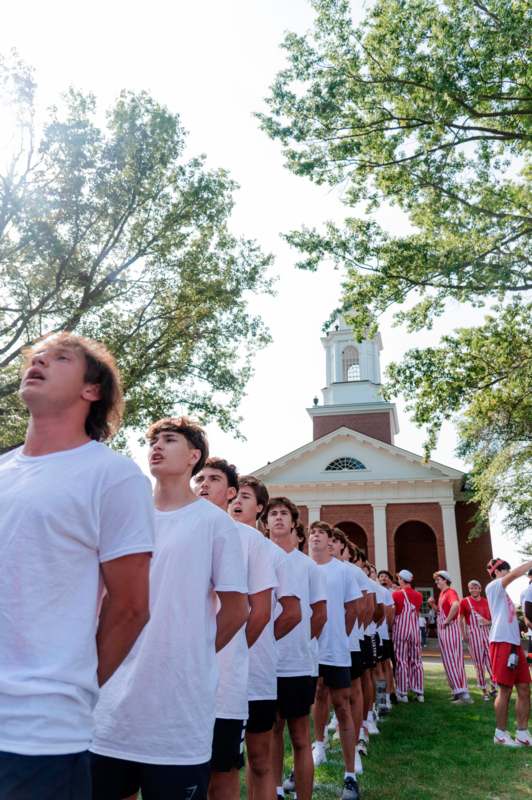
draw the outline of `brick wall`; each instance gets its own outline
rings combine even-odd
[[[474,578],[479,580],[484,587],[489,580],[486,570],[486,563],[493,557],[491,537],[489,527],[478,537],[468,542],[468,535],[473,526],[471,519],[476,510],[476,505],[463,502],[457,502],[455,506],[455,513],[458,537],[459,552],[463,589],[466,593],[468,581]],[[500,556],[504,558],[504,554],[496,554]]]
[[[390,414],[386,411],[381,412],[354,414],[345,414],[317,416],[313,416],[313,438],[315,440],[343,426],[371,437],[385,442],[391,444],[392,442],[392,437],[390,425]]]
[[[365,504],[361,505],[325,505],[321,507],[320,519],[334,526],[344,522],[354,522],[362,528],[366,536],[367,546],[367,554],[370,561],[374,564],[375,558],[374,533],[373,524],[373,510],[371,504]]]

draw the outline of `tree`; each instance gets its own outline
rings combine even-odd
[[[287,68],[277,75],[267,101],[270,112],[258,115],[265,132],[282,142],[288,168],[318,183],[342,185],[346,204],[356,212],[341,226],[328,222],[322,230],[291,231],[285,237],[302,252],[301,267],[314,270],[327,258],[345,271],[343,308],[360,338],[374,330],[379,314],[398,305],[395,321],[413,331],[429,328],[451,301],[495,308],[478,332],[462,330],[443,340],[440,348],[413,351],[402,367],[392,369],[391,389],[408,397],[417,422],[430,423],[429,450],[444,418],[464,414],[468,422],[461,426],[461,453],[472,460],[472,498],[480,503],[484,515],[496,500],[509,510],[509,523],[522,529],[532,510],[522,504],[518,464],[508,461],[507,445],[515,435],[502,403],[518,404],[530,394],[529,355],[522,352],[523,330],[530,322],[530,306],[512,302],[532,287],[530,264],[530,158],[532,102],[528,55],[531,18],[529,3],[519,0],[375,0],[358,29],[353,24],[348,0],[314,0],[315,24],[310,36],[286,35]],[[488,367],[484,378],[478,361],[480,344],[500,342],[504,333],[506,363],[498,355],[491,382]],[[474,418],[488,401],[499,409],[498,435],[488,457],[473,445],[474,436],[486,442],[496,419]],[[383,208],[399,208],[405,221],[400,235],[392,235],[378,223],[376,211]],[[530,441],[530,426],[522,419],[520,441]],[[436,366],[452,371],[442,377]]]
[[[10,146],[12,156],[0,176],[0,376],[1,420],[0,446],[9,447],[20,440],[27,420],[17,396],[20,356],[23,348],[47,332],[67,329],[105,341],[120,362],[126,396],[125,429],[144,430],[147,423],[182,406],[206,421],[216,419],[223,429],[237,429],[236,409],[250,375],[252,354],[269,340],[262,321],[248,310],[247,300],[251,294],[271,291],[267,270],[271,260],[253,241],[234,237],[228,227],[236,185],[224,169],[207,169],[204,157],[183,160],[185,136],[178,117],[144,93],[123,92],[99,126],[95,98],[70,89],[60,108],[52,108],[40,129],[35,122],[35,84],[32,71],[19,61],[0,60],[0,86],[5,112],[13,121]]]

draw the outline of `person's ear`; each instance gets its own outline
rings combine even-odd
[[[90,402],[94,402],[101,399],[101,385],[96,383],[88,383],[83,386],[81,393],[81,398]]]
[[[235,498],[238,492],[237,491],[234,487],[228,487],[227,494],[227,500],[230,502]]]

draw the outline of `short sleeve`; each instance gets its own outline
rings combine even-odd
[[[527,603],[532,603],[532,583],[530,583],[524,594],[524,602]]]
[[[344,594],[344,603],[356,600],[362,597],[362,593],[360,589],[359,584],[354,571],[348,565],[344,565],[344,585],[345,589]]]
[[[392,597],[396,609],[398,613],[401,613],[404,603],[404,597],[402,592],[398,591],[392,593]]]
[[[277,587],[277,579],[271,553],[267,543],[262,534],[250,528],[250,537],[248,553],[248,594],[251,595]]]
[[[127,555],[144,552],[152,552],[154,548],[154,517],[153,502],[150,481],[139,470],[110,487],[103,493],[100,508],[99,560],[103,563]]]
[[[460,607],[460,614],[464,619],[465,617],[466,622],[469,622],[470,613],[470,609],[469,604],[465,598],[461,600]]]
[[[325,576],[316,564],[309,558],[309,563],[310,567],[309,572],[309,604],[312,605],[317,602],[323,601],[327,599],[326,586],[326,581]]]
[[[288,559],[282,550],[278,548],[280,552],[275,554],[274,565],[276,570],[277,582],[277,588],[276,592],[277,598],[281,598],[285,597],[294,596],[301,600],[301,592],[298,588],[297,581],[290,567]],[[276,547],[276,545],[271,546]]]
[[[214,528],[212,566],[212,573],[211,577],[214,590],[219,591],[232,591],[247,594],[246,570],[239,533],[234,523],[224,515],[213,522]]]
[[[455,590],[451,588],[451,589],[448,590],[447,598],[446,598],[449,604],[449,608],[454,602],[460,602],[460,598]]]

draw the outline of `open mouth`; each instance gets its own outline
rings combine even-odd
[[[39,369],[35,368],[31,368],[26,374],[25,381],[34,380],[39,380],[44,381],[45,379],[44,375]]]

